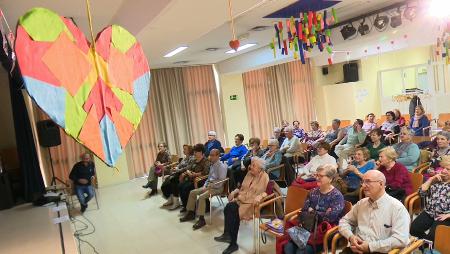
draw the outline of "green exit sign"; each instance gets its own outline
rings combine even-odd
[[[237,100],[238,98],[238,96],[236,95],[231,95],[230,98],[230,100]]]

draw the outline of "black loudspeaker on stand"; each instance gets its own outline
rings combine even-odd
[[[57,177],[55,177],[52,159],[50,149],[50,147],[54,147],[60,145],[61,143],[59,128],[52,120],[44,120],[38,122],[37,125],[39,140],[41,146],[49,148],[48,149],[49,154],[50,158],[50,162],[52,175],[51,185],[56,185],[57,181],[67,186],[66,183]]]

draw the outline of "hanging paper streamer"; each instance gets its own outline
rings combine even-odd
[[[446,21],[448,22],[445,24],[441,24],[441,29],[442,29],[440,37],[437,38],[436,48],[436,52],[437,56],[443,58],[441,59],[445,60],[446,64],[450,64],[450,57],[449,53],[450,43],[450,21]],[[403,36],[406,40],[407,36],[407,35]]]
[[[276,58],[275,37],[277,38],[278,44],[278,48],[282,55],[288,55],[290,50],[295,60],[300,56],[300,60],[305,63],[305,51],[311,52],[315,45],[322,53],[326,48],[326,51],[329,55],[329,63],[332,64],[331,55],[333,52],[331,38],[331,29],[327,28],[333,23],[327,22],[327,11],[325,10],[321,13],[314,11],[309,11],[304,13],[300,13],[298,18],[291,17],[285,21],[286,27],[286,34],[287,40],[283,39],[283,21],[274,22],[275,35],[272,41],[269,45],[274,54],[274,58]],[[332,8],[332,19],[337,21],[336,11]]]
[[[144,53],[136,38],[123,28],[117,25],[108,26],[98,34],[95,42],[89,43],[82,32],[70,19],[62,17],[50,10],[42,8],[33,8],[19,19],[17,30],[16,50],[18,61],[25,84],[26,90],[41,109],[70,136],[90,150],[97,156],[110,166],[114,166],[118,158],[138,126],[140,122],[147,105],[150,86],[150,70]],[[91,29],[91,38],[93,33]]]

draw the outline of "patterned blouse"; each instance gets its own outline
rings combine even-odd
[[[320,130],[313,131],[315,130],[312,130],[306,133],[304,141],[306,143],[310,146],[313,146],[316,141],[317,140],[325,137],[325,132],[319,129]]]
[[[450,155],[450,145],[449,147],[441,149],[437,148],[432,151],[431,161],[432,165],[430,165],[434,168],[437,168],[441,165],[439,165],[442,158],[442,156],[449,155]]]
[[[440,214],[450,214],[450,182],[439,182],[430,186],[430,187],[427,191],[423,191],[420,187],[419,194],[425,201],[425,212],[431,216],[435,219]]]
[[[301,212],[306,212],[310,207],[315,210],[323,221],[327,221],[331,224],[336,225],[344,214],[343,213],[345,203],[344,198],[340,191],[338,189],[334,188],[329,192],[325,194],[321,193],[318,187],[310,191]]]
[[[305,137],[305,133],[304,129],[300,128],[296,128],[298,129],[293,129],[293,135],[298,137],[301,142]]]

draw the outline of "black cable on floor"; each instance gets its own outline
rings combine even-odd
[[[85,222],[74,217],[72,218],[73,220],[72,221],[74,225],[75,230],[74,235],[75,237],[78,241],[78,249],[80,253],[81,254],[81,242],[85,243],[91,247],[93,249],[94,253],[99,254],[99,253],[93,245],[89,242],[85,240],[81,239],[81,237],[89,235],[94,233],[96,229],[95,228],[94,224],[87,218],[83,215],[82,216],[88,223],[88,224],[87,225]],[[76,226],[75,222],[79,222],[83,224],[84,226],[85,227],[81,229],[77,229]],[[88,233],[82,233],[82,231],[86,230],[89,228],[89,224],[92,226],[92,231]]]

